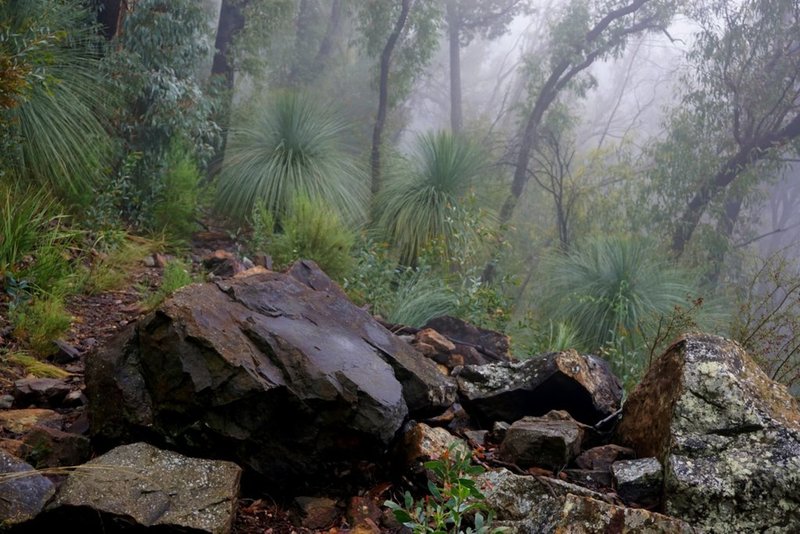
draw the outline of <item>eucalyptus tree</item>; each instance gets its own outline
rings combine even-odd
[[[446,0],[446,14],[445,18],[449,50],[451,128],[454,133],[460,131],[463,125],[461,69],[461,48],[468,45],[477,35],[489,39],[494,39],[504,34],[515,17],[529,7],[529,0]]]
[[[524,116],[514,163],[514,173],[510,191],[499,212],[499,222],[503,225],[510,221],[516,206],[531,176],[531,159],[541,140],[541,125],[547,113],[565,91],[572,90],[581,95],[594,81],[584,73],[594,62],[612,56],[619,55],[625,48],[630,38],[643,33],[665,31],[678,5],[678,0],[572,0],[567,4],[552,26],[548,56],[541,58],[533,58],[527,63],[530,70],[530,90],[532,102]],[[488,264],[483,277],[490,280],[494,272],[494,264]]]
[[[680,188],[684,193],[670,219],[672,226],[671,246],[675,256],[681,256],[706,215],[715,220],[723,238],[729,238],[747,198],[765,177],[775,176],[776,170],[785,164],[781,155],[800,150],[800,11],[795,0],[755,0],[735,1],[712,0],[694,7],[693,13],[701,29],[696,45],[690,56],[692,67],[685,80],[690,89],[684,99],[681,110],[675,113],[666,143],[681,143],[690,148],[698,164],[688,170],[669,164],[662,171],[665,187]],[[667,149],[660,161],[666,164],[687,154],[670,156],[669,145],[658,148]],[[716,204],[717,213],[710,213]]]
[[[414,81],[428,63],[436,47],[442,12],[438,0],[399,0],[388,3],[381,0],[363,0],[358,10],[359,30],[362,36],[361,42],[368,56],[379,59],[378,88],[379,101],[373,130],[371,154],[371,188],[374,195],[381,188],[381,148],[388,111],[409,94]]]

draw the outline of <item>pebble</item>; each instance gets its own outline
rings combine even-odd
[[[14,397],[10,395],[4,395],[0,396],[0,409],[8,409],[12,407],[14,401]]]

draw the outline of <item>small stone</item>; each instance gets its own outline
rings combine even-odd
[[[663,470],[659,461],[654,458],[643,458],[645,459],[627,460],[619,461],[612,464],[611,469],[615,486],[620,497],[628,504],[635,504],[649,508],[658,505],[661,497],[663,477]]]
[[[617,461],[631,459],[635,458],[635,453],[632,449],[614,444],[609,444],[589,449],[583,452],[576,458],[575,462],[581,469],[588,470],[609,470],[612,464]]]
[[[432,346],[425,343],[418,343],[420,342],[414,344],[414,348],[419,352],[425,356],[430,357],[438,354],[438,351]]]
[[[505,437],[507,432],[511,425],[509,423],[502,421],[495,421],[493,424],[492,429],[489,436],[492,441],[496,443],[501,443]]]
[[[55,343],[59,350],[52,357],[54,362],[60,364],[70,363],[80,358],[81,353],[77,348],[62,340],[56,340]]]
[[[300,525],[306,528],[316,530],[330,527],[336,520],[340,513],[335,500],[323,497],[296,497],[295,502],[301,510]]]
[[[455,344],[434,329],[430,328],[426,328],[418,332],[415,337],[418,343],[422,343],[433,347],[436,352],[450,353],[455,350]]]
[[[486,445],[486,439],[489,432],[485,430],[469,430],[464,432],[464,436],[468,441],[472,443],[476,446],[483,447]]]
[[[405,463],[408,467],[417,470],[426,461],[439,458],[454,445],[466,450],[466,446],[463,441],[451,434],[443,428],[431,427],[423,423],[417,423],[408,430],[403,437]]]
[[[530,467],[534,465],[554,469],[561,469],[568,465],[579,452],[584,433],[582,428],[574,421],[555,420],[543,417],[526,417],[512,424],[500,446],[500,454],[503,459],[524,468]]]
[[[142,261],[145,266],[151,268],[156,266],[156,264],[155,259],[153,255],[147,255]]]
[[[612,487],[612,476],[608,469],[597,470],[581,469],[567,469],[563,471],[566,475],[569,482],[597,491],[605,490]]]
[[[12,407],[14,402],[14,397],[11,395],[4,395],[0,396],[0,409],[8,409]]]

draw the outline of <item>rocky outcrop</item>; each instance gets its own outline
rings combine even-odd
[[[458,387],[464,406],[470,414],[488,424],[494,421],[512,422],[527,416],[541,416],[552,410],[567,410],[578,422],[593,425],[612,414],[620,408],[622,389],[620,382],[611,372],[607,362],[596,356],[580,355],[574,350],[537,356],[522,362],[502,362],[478,366],[474,365],[466,366],[458,373]]]
[[[137,527],[161,527],[170,531],[224,534],[230,532],[239,490],[241,469],[233,463],[191,458],[172,452],[161,450],[144,443],[137,443],[117,448],[89,462],[71,474],[59,489],[46,511],[19,532],[96,532],[133,530]]]
[[[307,261],[302,282],[289,275],[270,272],[208,284],[184,287],[152,314],[130,328],[87,361],[86,378],[94,437],[108,443],[141,438],[162,441],[185,450],[224,455],[271,479],[274,484],[322,483],[314,477],[335,476],[339,464],[344,471],[351,462],[380,457],[408,414],[441,411],[455,400],[455,385],[437,371],[436,366],[375,322],[370,315],[345,299],[313,264]]]
[[[693,334],[677,342],[656,362],[626,403],[618,432],[619,439],[636,450],[638,455],[658,458],[664,466],[665,476],[663,502],[666,513],[683,518],[705,532],[800,532],[800,408],[784,387],[770,380],[737,344],[719,337]]]

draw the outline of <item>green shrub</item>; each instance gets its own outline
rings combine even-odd
[[[183,262],[178,260],[174,260],[167,263],[163,272],[161,283],[158,289],[145,300],[145,308],[152,309],[157,306],[173,293],[179,289],[193,282],[188,266]]]
[[[416,327],[421,327],[431,319],[445,315],[453,315],[458,304],[456,295],[444,284],[443,280],[427,270],[416,270],[410,269],[406,272],[401,274],[391,300],[384,304],[384,317],[388,322]]]
[[[312,259],[333,279],[342,280],[351,270],[353,265],[350,253],[355,241],[355,234],[347,228],[336,210],[319,200],[313,200],[303,196],[298,196],[292,202],[288,212],[281,221],[283,231],[274,235],[269,246],[275,264],[280,267],[284,267],[299,259]]]
[[[162,189],[154,210],[154,228],[158,231],[162,231],[171,238],[181,241],[188,239],[196,226],[195,217],[198,202],[200,175],[199,170],[190,151],[179,143],[174,141],[166,158]]]
[[[424,464],[425,469],[431,472],[437,483],[429,481],[428,486],[429,495],[415,501],[409,492],[405,492],[403,505],[390,500],[385,501],[384,505],[390,509],[397,520],[414,534],[492,534],[505,532],[505,529],[492,526],[494,513],[486,506],[486,498],[475,483],[474,477],[484,472],[483,467],[472,465],[470,451],[457,446],[452,446],[438,459],[429,461]]]
[[[14,334],[16,338],[21,340],[37,354],[47,356],[55,350],[54,341],[63,336],[69,329],[72,318],[67,312],[62,299],[55,296],[44,296],[33,299],[17,308],[10,315],[14,330]]]

